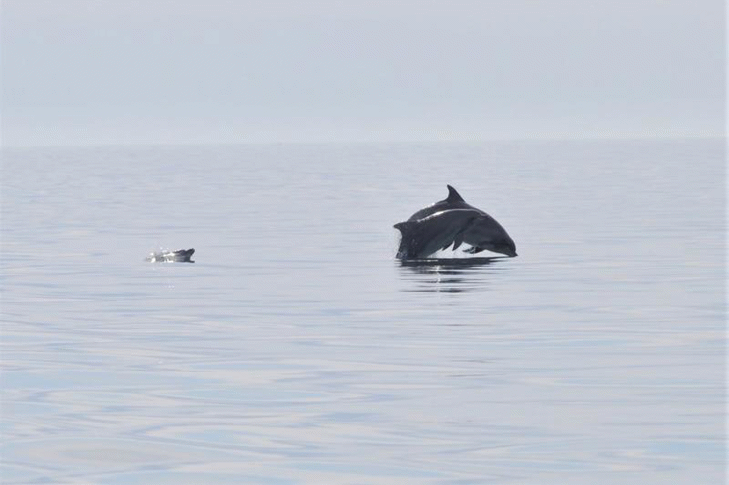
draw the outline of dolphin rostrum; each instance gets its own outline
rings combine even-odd
[[[487,250],[512,257],[517,256],[514,242],[502,226],[487,213],[468,204],[452,186],[448,185],[448,197],[414,213],[405,223],[396,224],[395,227],[401,231],[402,235],[398,258],[402,259],[423,258],[440,249],[445,249],[453,243],[453,250],[457,249],[462,242],[472,246],[466,252],[474,254]],[[416,223],[425,222],[421,225],[410,226],[406,223]],[[453,226],[461,224],[455,232]],[[454,214],[449,214],[453,211],[458,211]]]

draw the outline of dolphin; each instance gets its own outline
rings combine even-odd
[[[190,259],[196,250],[192,248],[186,250],[184,249],[173,251],[164,250],[159,252],[152,253],[145,259],[150,262],[186,262],[195,263]]]
[[[435,215],[454,210],[468,210],[472,216],[467,227],[462,227],[458,239],[454,238],[453,250],[457,249],[464,242],[472,247],[464,251],[471,254],[476,254],[486,250],[506,255],[512,257],[517,256],[514,242],[505,230],[495,219],[485,212],[468,204],[456,190],[451,185],[447,185],[448,197],[414,213],[406,222],[413,222],[426,219]],[[432,219],[428,225],[431,229],[431,234],[439,232],[432,226],[437,226]],[[453,220],[453,215],[446,218],[435,218],[439,221]],[[436,249],[445,249],[450,245],[446,245]],[[445,234],[441,234],[440,239],[444,240]],[[399,256],[402,251],[398,251]],[[398,225],[394,226],[399,229]]]

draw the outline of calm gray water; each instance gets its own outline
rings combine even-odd
[[[476,144],[4,149],[2,170],[2,483],[125,484],[717,484],[725,481],[725,169],[723,140],[550,142]],[[516,241],[519,258],[404,266],[394,259],[399,234],[391,225],[446,194],[446,182],[455,186],[466,200],[497,218]],[[151,250],[196,247],[195,264],[151,264],[143,260]]]

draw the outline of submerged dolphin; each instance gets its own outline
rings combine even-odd
[[[171,251],[166,250],[158,252],[152,253],[146,258],[147,261],[152,262],[187,262],[194,263],[191,258],[195,251],[195,248],[190,248],[192,249]]]
[[[439,249],[446,249],[452,242],[454,251],[464,242],[472,247],[465,251],[474,254],[487,250],[512,257],[517,256],[514,242],[502,226],[487,213],[468,204],[452,186],[448,185],[449,197],[416,212],[408,219],[407,223],[426,221],[428,223],[421,226],[409,226],[402,222],[394,226],[401,231],[402,235],[398,258],[405,259],[426,257]],[[451,225],[460,220],[461,226],[448,244],[446,242],[453,231]],[[458,214],[446,214],[456,210]],[[437,247],[436,241],[444,244]],[[425,249],[429,250],[435,247],[431,252],[427,253]],[[419,241],[423,238],[431,241]]]

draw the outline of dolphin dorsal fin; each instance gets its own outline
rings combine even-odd
[[[448,202],[465,202],[465,201],[456,190],[456,189],[451,186],[452,185],[447,185],[448,190],[449,192],[448,196],[446,200]]]

